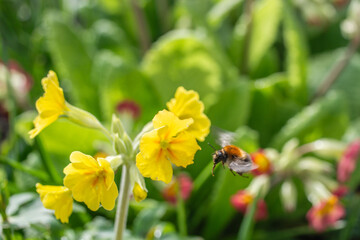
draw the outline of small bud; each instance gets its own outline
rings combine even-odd
[[[128,152],[124,142],[119,136],[117,132],[116,134],[113,135],[113,143],[114,151],[118,154],[124,154]]]
[[[111,133],[114,134],[118,134],[120,138],[122,138],[125,132],[124,126],[123,125],[120,119],[114,114],[112,116]]]

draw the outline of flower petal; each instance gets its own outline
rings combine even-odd
[[[193,163],[194,156],[196,152],[196,151],[200,150],[200,148],[196,141],[196,140],[190,133],[186,132],[181,132],[178,136],[173,138],[169,144],[169,146],[166,152],[167,154],[168,159],[177,166],[180,166],[185,167]]]
[[[193,119],[193,124],[187,130],[196,137],[200,141],[204,141],[205,137],[209,134],[210,128],[210,121],[204,113],[203,114],[204,109],[204,105],[199,99],[198,93],[192,90],[188,91],[182,87],[179,87],[175,94],[175,98],[171,99],[167,104],[168,109],[181,119]]]
[[[168,126],[168,131],[164,136],[165,139],[172,137],[176,135],[190,126],[193,122],[193,120],[191,119],[180,120],[175,114],[166,110],[163,110],[158,112],[153,119],[153,124],[155,129],[165,126]]]
[[[70,215],[71,215],[73,207],[73,200],[71,195],[71,191],[67,188],[62,186],[58,186],[42,185],[38,183],[36,186],[36,190],[39,194],[42,202],[45,208],[55,210],[55,217],[64,223],[67,223]]]
[[[138,153],[136,157],[136,165],[141,173],[144,177],[149,177],[154,180],[162,181],[166,183],[168,183],[172,180],[173,170],[170,162],[165,156],[165,152],[162,150],[160,150],[157,157],[154,159],[144,158],[141,153]]]
[[[158,131],[156,129],[146,133],[145,133],[141,139],[140,144],[140,150],[143,154],[145,158],[152,158],[156,157],[157,152],[161,151],[160,150],[160,139],[158,135]]]
[[[118,195],[118,190],[116,185],[114,181],[111,186],[110,186],[108,190],[104,191],[102,195],[100,200],[103,207],[104,208],[109,211],[113,209],[115,205],[115,201]]]

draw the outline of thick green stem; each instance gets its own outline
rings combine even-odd
[[[180,189],[178,189],[177,198],[177,219],[178,223],[179,231],[181,237],[186,237],[187,235],[186,215],[185,209],[184,202],[182,198]]]
[[[120,187],[118,201],[116,214],[115,225],[115,240],[119,240],[123,239],[123,233],[126,227],[126,223],[128,210],[130,194],[130,178],[128,165],[124,164],[122,169],[122,173]]]

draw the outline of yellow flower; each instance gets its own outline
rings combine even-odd
[[[196,151],[200,149],[193,135],[185,131],[193,122],[192,118],[181,120],[173,113],[166,110],[162,110],[153,118],[153,124],[155,129],[143,135],[143,136],[140,142],[140,152],[136,157],[136,164],[141,174],[145,177],[149,177],[154,180],[165,181],[163,182],[168,183],[172,180],[173,170],[171,164],[172,163],[178,166],[186,167],[188,165],[193,163],[193,159]]]
[[[35,128],[29,132],[30,138],[34,138],[37,135],[46,127],[57,120],[59,116],[63,114],[68,109],[66,105],[62,88],[59,85],[58,79],[56,73],[50,70],[47,76],[42,79],[42,85],[45,92],[43,96],[39,98],[36,102],[36,108],[39,114],[34,121]]]
[[[71,191],[67,188],[63,186],[56,186],[44,185],[37,183],[36,186],[36,190],[39,194],[42,202],[45,208],[55,210],[55,215],[57,219],[64,223],[68,223],[69,216],[71,215],[73,208],[73,201]]]
[[[109,162],[103,158],[98,158],[95,160],[92,156],[84,154],[78,151],[74,151],[70,156],[71,163],[64,169],[65,176],[64,181],[64,185],[69,188],[72,192],[74,199],[80,202],[84,202],[92,211],[96,211],[101,203],[106,210],[113,210],[118,193],[117,187],[114,181],[114,172],[111,167]]]
[[[199,99],[198,93],[192,90],[188,91],[182,87],[178,87],[175,94],[175,98],[171,99],[167,104],[168,109],[181,119],[185,119],[192,118],[193,122],[187,130],[189,132],[194,136],[200,141],[204,141],[205,137],[209,134],[210,128],[210,121],[207,116],[203,113],[204,109],[204,105]]]
[[[73,106],[71,104],[67,103],[64,97],[63,90],[59,85],[58,79],[56,73],[50,70],[47,76],[42,79],[42,85],[45,92],[43,96],[39,98],[36,102],[36,108],[39,114],[34,121],[35,128],[30,131],[29,130],[30,138],[34,138],[45,128],[57,120],[61,116],[66,116],[68,120],[80,125],[90,128],[94,128],[103,131],[107,135],[109,135],[107,131],[101,124],[96,117],[88,112]]]
[[[139,202],[143,200],[147,197],[147,192],[141,188],[139,184],[137,183],[136,182],[133,189],[133,193],[134,199],[138,202]]]

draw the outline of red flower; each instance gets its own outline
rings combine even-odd
[[[253,195],[252,195],[245,190],[240,190],[235,194],[231,197],[230,201],[233,207],[238,211],[244,214],[245,214],[247,210],[249,205],[253,202],[254,198]],[[258,201],[255,215],[255,219],[257,220],[261,220],[267,218],[268,213],[267,211],[267,207],[265,201],[262,199]]]
[[[259,167],[253,170],[252,169],[252,173],[257,176],[258,175],[264,174],[268,174],[271,172],[272,168],[270,160],[267,158],[262,149],[260,149],[260,150],[251,154],[252,161]]]
[[[116,106],[116,110],[120,113],[127,113],[131,115],[134,119],[136,119],[140,117],[141,111],[140,107],[135,101],[131,100],[123,100]]]
[[[360,151],[360,139],[358,139],[353,142],[348,146],[339,162],[337,172],[337,177],[340,182],[344,182],[348,180],[351,174],[354,170],[356,166],[356,161],[359,155]]]
[[[315,206],[314,206],[308,211],[307,216],[310,226],[319,232],[324,231],[328,226],[332,226],[340,219],[345,215],[345,211],[344,207],[340,204],[337,197],[333,195],[328,199],[323,201],[319,204]]]
[[[162,194],[165,200],[173,204],[176,204],[177,200],[177,194],[180,187],[180,196],[181,196],[183,200],[187,200],[190,196],[193,188],[193,182],[192,180],[188,175],[184,174],[180,174],[180,175],[176,177],[173,181],[164,188]]]

